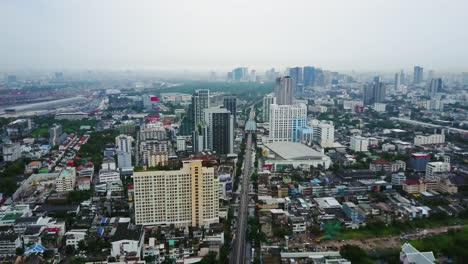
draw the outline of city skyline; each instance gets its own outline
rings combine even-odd
[[[464,43],[468,40],[466,35],[460,34],[456,29],[468,24],[463,12],[468,6],[464,1],[436,2],[429,5],[424,1],[350,1],[346,2],[330,1],[296,1],[290,5],[281,5],[265,1],[248,2],[242,1],[220,3],[213,1],[182,2],[178,1],[161,3],[146,1],[135,3],[127,1],[82,1],[78,2],[46,1],[5,1],[0,4],[0,21],[7,26],[0,30],[4,40],[0,44],[0,71],[11,71],[25,69],[81,70],[86,69],[119,70],[132,69],[155,70],[225,70],[244,65],[254,69],[283,68],[296,65],[310,65],[340,71],[396,71],[401,68],[409,69],[416,65],[442,72],[460,72],[468,69],[468,53]]]

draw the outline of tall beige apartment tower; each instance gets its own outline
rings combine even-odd
[[[136,224],[149,225],[168,225],[173,224],[178,227],[191,226],[202,226],[219,222],[219,203],[218,178],[215,174],[214,168],[202,167],[202,160],[190,160],[183,162],[183,166],[180,170],[152,171],[135,172],[133,176],[134,180],[134,188],[135,218]]]

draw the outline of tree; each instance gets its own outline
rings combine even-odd
[[[83,251],[87,249],[87,247],[85,241],[86,240],[80,240],[78,243],[78,249],[81,251]]]
[[[75,251],[75,250],[74,246],[70,245],[67,245],[65,248],[65,253],[68,255],[72,255]]]
[[[18,247],[17,249],[16,247],[15,253],[18,257],[19,256],[23,255],[25,250],[24,249],[23,247]]]
[[[216,259],[217,253],[212,251],[211,251],[206,255],[204,256],[200,262],[200,264],[215,264],[217,263]]]
[[[344,258],[348,260],[352,263],[355,263],[370,264],[374,262],[368,257],[367,252],[360,248],[360,247],[352,245],[345,245],[340,248],[340,255]]]

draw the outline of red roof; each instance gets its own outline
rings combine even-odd
[[[55,233],[60,232],[61,228],[59,227],[54,227],[52,228],[45,228],[44,231],[45,232],[51,233]]]
[[[129,191],[130,190],[133,190],[134,189],[134,185],[132,184],[128,186]]]
[[[388,164],[389,162],[385,160],[381,159],[379,159],[371,161],[372,164],[381,165]]]
[[[419,180],[414,179],[410,179],[405,181],[406,185],[417,185],[419,184]]]
[[[79,165],[76,169],[77,171],[81,171],[83,168],[83,166]]]

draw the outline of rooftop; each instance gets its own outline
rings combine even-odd
[[[325,155],[303,144],[294,142],[274,142],[272,143],[265,144],[266,147],[275,153],[282,158],[286,160],[291,160],[310,159],[314,157],[317,158],[322,157]]]

